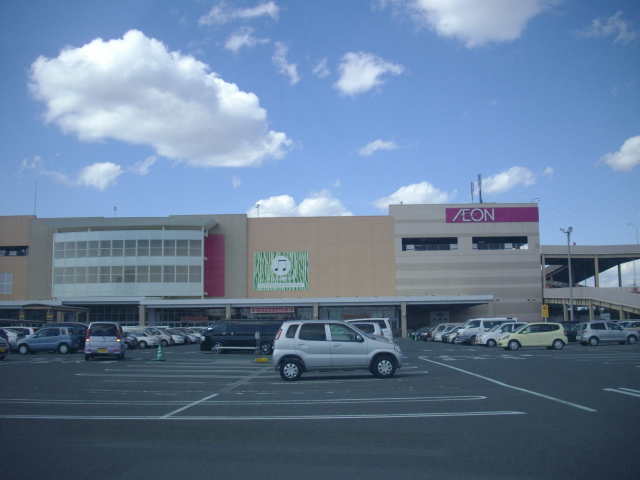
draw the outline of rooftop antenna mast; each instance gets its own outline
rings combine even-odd
[[[479,203],[483,203],[482,198],[482,179],[481,174],[478,174],[478,183],[479,199]]]
[[[473,204],[474,202],[474,189],[475,187],[474,182],[471,182],[471,198]]]

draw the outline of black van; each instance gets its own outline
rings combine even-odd
[[[215,347],[256,347],[256,332],[260,332],[259,353],[267,355],[272,353],[275,336],[284,320],[269,320],[234,320],[218,321],[210,325],[203,334],[204,338],[200,344],[200,351],[211,351]]]

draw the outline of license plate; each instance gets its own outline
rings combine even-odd
[[[107,353],[108,349],[106,348],[98,348],[98,353]]]
[[[5,353],[5,349],[4,347],[0,347],[0,353]]]

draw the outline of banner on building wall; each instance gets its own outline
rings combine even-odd
[[[252,307],[250,310],[252,314],[278,314],[291,313],[295,313],[294,307]]]
[[[308,290],[308,252],[254,252],[254,291],[295,290]]]

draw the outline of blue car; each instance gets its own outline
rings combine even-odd
[[[18,343],[18,350],[20,354],[24,355],[28,353],[34,354],[40,351],[57,352],[64,354],[69,353],[76,353],[80,347],[80,341],[73,327],[60,326],[62,327],[46,327],[39,330],[34,334],[28,337],[21,339]]]

